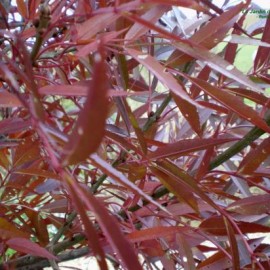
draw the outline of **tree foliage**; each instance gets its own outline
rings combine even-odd
[[[269,75],[270,17],[256,18],[249,15],[253,8],[248,0],[232,6],[229,0],[222,8],[215,6],[215,1],[175,0],[92,1],[80,0],[58,1],[18,0],[8,6],[8,1],[0,3],[0,58],[0,109],[1,113],[0,130],[1,134],[0,149],[0,238],[1,268],[6,269],[39,269],[45,266],[57,267],[57,263],[86,255],[94,256],[101,269],[108,269],[108,261],[117,269],[209,269],[267,269],[269,265],[269,245],[258,233],[269,233],[270,190],[269,185],[270,122],[269,107]],[[193,10],[194,17],[186,18],[183,7]],[[243,55],[242,51],[246,48],[253,48],[250,54]],[[241,60],[247,61],[251,64],[241,64]]]

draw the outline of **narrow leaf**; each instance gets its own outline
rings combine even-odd
[[[99,31],[102,31],[109,25],[119,18],[121,16],[118,14],[110,13],[106,13],[104,14],[100,14],[92,17],[83,23],[76,26],[77,27],[78,35],[77,40],[81,42],[83,40],[89,40],[89,39],[94,37]]]
[[[226,226],[224,220],[222,216],[214,216],[205,220],[200,224],[199,228],[209,233],[215,235],[227,235],[227,231]],[[270,228],[266,226],[259,224],[255,223],[243,222],[244,221],[236,223],[239,229],[240,229],[243,234],[248,233],[257,233],[262,232],[266,233],[270,232]],[[233,233],[237,233],[236,231]]]
[[[29,237],[29,234],[23,231],[16,227],[16,226],[5,219],[4,218],[0,218],[0,234],[2,239],[6,239],[14,237],[26,238]]]
[[[143,241],[155,239],[168,236],[169,235],[184,232],[187,230],[183,227],[177,226],[163,227],[165,226],[156,226],[158,227],[148,228],[143,230],[137,231],[131,232],[133,233],[128,234],[128,239],[132,242],[134,243]]]
[[[258,195],[245,198],[239,200],[231,204],[227,207],[227,210],[230,211],[238,213],[244,215],[258,215],[262,214],[267,213],[270,211],[270,194],[265,194],[263,195]]]
[[[155,6],[154,6],[148,11],[144,14],[142,16],[145,20],[152,21],[150,22],[156,23],[159,18],[167,11],[168,11],[168,7],[167,7],[163,5],[157,5]],[[130,41],[138,39],[140,37],[146,33],[149,29],[142,25],[138,23],[135,23],[129,30],[125,36],[125,40]]]
[[[106,208],[102,205],[100,201],[95,198],[90,192],[88,193],[80,187],[73,177],[69,174],[65,173],[63,176],[70,188],[70,192],[76,197],[77,204],[80,199],[83,204],[85,204],[86,208],[93,212],[99,224],[107,239],[113,248],[116,253],[118,258],[120,258],[122,264],[128,269],[142,269],[138,261],[137,255],[135,254],[134,250],[129,242],[125,237],[120,230],[119,224],[108,212]],[[80,215],[84,210],[84,206],[80,210]],[[76,205],[79,206],[79,204]]]
[[[72,183],[70,180],[69,185],[69,193],[71,194],[73,201],[80,216],[83,224],[84,226],[84,231],[88,240],[88,245],[90,249],[92,249],[101,270],[102,269],[107,270],[108,268],[105,258],[105,255],[103,250],[99,242],[99,238],[97,233],[92,223],[92,222],[87,215],[87,212],[85,211],[85,207],[82,201],[83,201],[80,195],[76,191],[81,188],[80,187],[72,185]],[[87,197],[88,193],[83,196]]]
[[[231,251],[233,262],[234,270],[240,270],[240,257],[238,248],[237,243],[236,237],[232,226],[231,225],[229,220],[226,219],[228,218],[223,217],[225,225],[227,230],[227,234],[229,239]]]
[[[167,209],[162,206],[151,197],[145,193],[138,187],[134,184],[131,181],[118,171],[109,164],[103,160],[98,156],[96,154],[92,154],[94,155],[91,155],[91,160],[93,164],[99,168],[107,175],[108,175],[125,186],[136,192],[136,193],[140,195],[144,198],[163,211],[170,214],[167,210]]]
[[[16,4],[17,4],[18,11],[24,20],[25,19],[28,17],[28,13],[26,4],[24,0],[16,0]]]
[[[264,93],[264,91],[254,83],[246,76],[240,71],[237,69],[231,64],[219,56],[212,53],[207,50],[203,47],[195,44],[189,45],[183,42],[176,42],[172,44],[180,50],[193,57],[199,60],[201,60],[205,62],[208,66],[227,77],[242,84],[256,92],[263,93]]]
[[[234,140],[236,139],[188,139],[186,140],[182,140],[174,143],[170,143],[164,146],[157,148],[157,150],[153,152],[148,154],[148,157],[153,160],[169,157],[175,156],[175,157],[183,155],[187,155],[187,154],[202,150],[207,149],[212,146],[216,146],[217,145],[226,143]]]
[[[6,91],[1,91],[0,94],[0,107],[5,108],[11,107],[9,108],[16,107],[22,107],[22,103],[21,102],[15,95],[10,93]]]
[[[195,84],[212,97],[228,108],[229,108],[236,113],[248,121],[249,121],[260,128],[267,132],[270,132],[270,129],[266,122],[259,116],[257,112],[252,109],[248,106],[244,104],[242,100],[222,90],[217,88],[209,83],[204,81],[197,78],[193,78],[189,77],[190,81],[194,83]]]
[[[190,103],[185,100],[179,98],[177,95],[173,94],[172,95],[174,100],[176,104],[181,112],[183,116],[188,122],[193,130],[200,136],[201,136],[202,132],[200,125],[200,120],[198,112],[197,107]]]
[[[249,152],[242,161],[239,166],[239,167],[238,171],[242,174],[251,174],[262,164],[264,160],[268,158],[270,154],[270,138],[267,138],[254,149],[251,149]]]
[[[93,78],[89,86],[89,91],[84,107],[81,111],[73,131],[69,137],[69,140],[64,150],[64,159],[63,164],[67,165],[80,162],[84,160],[92,153],[96,151],[104,136],[105,122],[108,111],[108,103],[106,95],[108,89],[106,71],[106,67],[104,61],[104,53],[101,47],[95,57],[95,64],[93,74]]]
[[[195,212],[199,212],[198,204],[196,199],[191,189],[186,187],[185,183],[177,178],[173,175],[169,175],[154,167],[155,166],[150,166],[150,169],[157,177],[164,186],[178,198],[180,202],[183,201],[190,205]]]
[[[144,54],[144,53],[137,50],[131,49],[126,49],[127,53],[137,60],[139,63],[148,68],[150,72],[158,78],[160,82],[166,86],[176,95],[180,98],[185,100],[189,103],[194,104],[192,105],[198,106],[198,104],[189,97],[182,87],[172,75],[153,57],[148,54]]]
[[[245,4],[241,3],[240,4],[230,8],[228,11],[224,12],[220,15],[215,17],[207,23],[192,35],[189,40],[208,49],[210,49],[216,46],[217,42],[222,41],[223,38],[236,21],[239,16],[240,11],[244,8]],[[183,65],[189,61],[192,60],[192,56],[187,55],[182,52],[175,50],[169,58],[167,62],[168,63],[173,66]]]
[[[26,254],[30,254],[39,257],[41,257],[49,259],[58,260],[58,258],[49,252],[49,251],[35,243],[27,239],[21,238],[17,237],[19,238],[14,238],[10,239],[6,242],[9,247],[15,250]]]

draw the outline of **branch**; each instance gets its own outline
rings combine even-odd
[[[27,263],[27,261],[22,261],[21,264],[16,264],[16,268],[14,269],[21,270],[35,270],[42,269],[45,267],[50,267],[50,263],[49,260],[41,258],[35,258],[35,260],[32,260],[30,264]],[[79,258],[85,256],[89,254],[89,249],[88,247],[84,247],[79,249],[74,249],[66,252],[58,256],[60,262],[61,261],[62,262],[71,260]]]
[[[37,257],[35,257],[31,255],[25,255],[25,256],[15,259],[9,261],[3,264],[0,264],[0,270],[4,269],[8,269],[16,266],[16,269],[42,269],[42,267],[51,266],[49,260],[43,258]],[[49,249],[53,252],[51,253],[57,254],[72,247],[73,246],[85,240],[85,236],[82,234],[77,234],[71,239],[65,240],[60,243],[56,244]],[[74,254],[78,254],[76,258],[86,255],[86,254],[82,255],[79,253],[74,253],[73,250],[66,252],[58,255],[57,258],[58,256],[59,261],[63,261],[62,258],[66,258],[64,259],[67,260],[73,259]],[[39,267],[40,268],[32,268],[32,266],[37,266],[38,263]],[[78,249],[76,250],[80,250],[82,249]],[[88,249],[88,253],[89,255],[89,251]],[[43,264],[47,265],[43,266]]]
[[[49,5],[45,2],[45,3],[40,5],[40,9],[39,10],[40,14],[39,19],[36,23],[35,25],[36,27],[36,38],[31,54],[31,58],[33,64],[35,60],[37,55],[38,55],[41,45],[42,46],[44,39],[44,34],[48,27],[50,23],[51,18],[50,13],[50,9]]]
[[[209,166],[209,170],[211,170],[217,167],[238,153],[248,146],[265,133],[265,131],[257,127],[253,127],[241,140],[237,142],[213,160],[212,161]],[[265,119],[266,123],[270,126],[270,114],[269,112]]]

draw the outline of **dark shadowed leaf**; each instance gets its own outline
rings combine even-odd
[[[3,239],[8,239],[14,237],[27,238],[29,237],[29,233],[23,231],[16,227],[16,226],[5,219],[4,218],[0,218],[0,237]]]

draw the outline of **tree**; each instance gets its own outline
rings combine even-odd
[[[266,10],[249,8],[250,0],[232,6],[228,0],[221,9],[209,0],[89,1],[58,1],[18,0],[10,5],[0,4],[1,18],[1,56],[0,71],[1,85],[0,160],[1,194],[0,217],[1,269],[39,269],[50,265],[56,270],[58,262],[89,255],[95,257],[101,269],[108,269],[108,260],[117,269],[157,269],[159,264],[165,269],[266,269],[269,265],[269,245],[260,236],[250,237],[255,233],[269,233],[270,192],[269,187],[270,117],[268,112],[270,21]],[[191,19],[185,18],[182,7],[191,8],[197,16]],[[251,66],[241,64],[241,60],[252,61]],[[242,51],[248,47],[250,53],[243,56]]]

